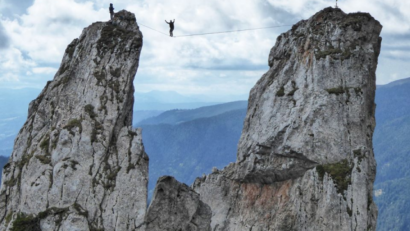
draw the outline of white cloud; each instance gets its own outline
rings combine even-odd
[[[6,50],[2,50],[0,53],[0,69],[3,73],[12,72],[16,72],[22,69],[28,68],[34,66],[35,64],[32,60],[28,60],[24,58],[22,52],[18,49],[17,49],[13,47]]]
[[[37,62],[52,63],[59,63],[66,47],[72,40],[80,35],[82,28],[90,24],[90,22],[104,19],[108,15],[103,13],[102,9],[98,11],[93,11],[93,3],[89,2],[83,3],[78,3],[72,0],[61,0],[57,1],[51,0],[36,0],[32,6],[28,8],[27,13],[16,19],[10,20],[4,20],[3,24],[14,46],[28,54],[28,56]]]
[[[109,20],[108,6],[111,1],[117,11],[124,9],[134,12],[144,36],[144,43],[138,73],[136,79],[136,90],[144,91],[155,90],[173,90],[183,92],[210,94],[219,93],[247,93],[256,81],[268,67],[267,62],[268,54],[280,33],[290,29],[290,26],[273,29],[191,37],[171,38],[142,26],[146,25],[167,34],[168,26],[163,20],[176,19],[174,35],[180,35],[252,28],[274,25],[291,25],[302,19],[306,19],[326,6],[335,6],[335,1],[325,0],[294,0],[290,1],[276,0],[227,0],[223,1],[215,0],[202,1],[196,0],[177,0],[173,1],[153,0],[94,1],[84,0],[35,0],[32,6],[26,10],[25,14],[12,18],[4,18],[0,19],[11,42],[7,57],[0,58],[0,71],[9,73],[7,78],[3,76],[1,81],[12,81],[8,84],[24,85],[34,83],[37,77],[40,86],[54,74],[66,47],[72,40],[80,35],[82,29],[95,21]],[[398,78],[409,77],[408,72],[400,60],[409,60],[410,16],[405,10],[410,8],[410,2],[398,0],[347,0],[339,2],[339,6],[346,12],[368,11],[383,24],[383,46],[378,69],[378,83],[385,83],[394,79],[391,75],[393,65]]]
[[[33,68],[32,72],[36,74],[52,74],[56,73],[58,69],[57,68],[47,67],[35,67],[37,68]]]

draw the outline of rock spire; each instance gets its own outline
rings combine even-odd
[[[291,30],[279,36],[269,55],[269,69],[256,84],[250,92],[247,114],[238,148],[237,161],[221,171],[217,171],[196,181],[192,187],[201,195],[200,199],[211,207],[213,214],[211,225],[214,230],[375,230],[377,213],[377,209],[372,200],[372,192],[376,166],[372,145],[372,137],[375,125],[375,74],[381,43],[380,33],[382,28],[379,22],[366,13],[347,14],[336,8],[326,8],[313,16],[294,25]]]
[[[1,230],[24,227],[28,230],[133,230],[143,222],[147,204],[148,156],[145,154],[140,131],[132,128],[133,96],[134,91],[133,82],[137,70],[142,43],[142,36],[133,14],[126,11],[119,11],[112,22],[97,22],[84,29],[80,37],[72,41],[66,50],[60,67],[53,80],[49,81],[39,96],[30,103],[27,121],[16,138],[13,152],[8,163],[4,168],[0,199]]]
[[[8,230],[12,227],[22,227],[32,230],[192,230],[204,231],[253,230],[341,230],[375,230],[377,209],[371,198],[376,167],[372,146],[372,137],[375,125],[375,74],[381,43],[380,33],[383,26],[367,13],[346,14],[338,8],[326,8],[313,16],[294,25],[291,30],[280,35],[270,53],[268,61],[269,69],[250,91],[247,114],[238,148],[237,161],[222,170],[214,170],[212,174],[197,179],[191,188],[168,176],[158,179],[153,200],[147,210],[148,157],[142,143],[141,131],[132,128],[133,84],[142,45],[142,36],[132,12],[120,11],[111,23],[94,23],[67,47],[61,66],[53,81],[48,82],[41,94],[30,104],[28,119],[18,135],[10,161],[4,168],[0,196],[0,230]]]

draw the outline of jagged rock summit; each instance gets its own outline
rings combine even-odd
[[[153,197],[145,218],[145,231],[172,230],[206,231],[211,231],[210,223],[212,214],[210,207],[201,201],[198,194],[191,189],[186,185],[179,182],[174,178],[169,176],[163,176],[158,179]]]
[[[193,187],[200,195],[200,199],[211,207],[213,214],[211,224],[212,230],[352,230],[375,230],[376,225],[377,209],[372,200],[372,192],[376,166],[372,145],[372,137],[375,125],[375,106],[374,102],[375,90],[375,74],[381,43],[380,33],[382,28],[379,22],[366,13],[346,14],[339,9],[326,8],[313,16],[294,25],[291,30],[279,36],[269,55],[269,70],[256,84],[250,92],[247,114],[238,148],[237,161],[222,170],[196,180]]]
[[[148,158],[144,151],[140,131],[132,129],[133,82],[137,69],[142,43],[142,36],[133,13],[120,10],[112,22],[97,22],[84,29],[80,37],[76,39],[67,47],[60,67],[53,80],[49,81],[37,99],[30,103],[28,118],[15,141],[14,149],[8,164],[4,167],[0,198],[0,230],[8,230],[12,227],[28,230],[133,230],[143,222],[147,203]]]
[[[377,209],[372,200],[372,191],[376,165],[372,147],[372,137],[375,124],[375,72],[381,44],[380,32],[383,26],[367,13],[346,14],[339,9],[326,8],[313,16],[294,25],[291,30],[279,36],[269,56],[269,69],[251,90],[247,114],[238,148],[237,161],[222,170],[215,170],[212,174],[197,179],[191,188],[167,176],[159,179],[152,202],[147,210],[148,157],[145,153],[140,130],[132,130],[133,82],[142,45],[142,38],[134,14],[124,11],[118,12],[112,22],[94,23],[83,31],[82,35],[68,46],[61,65],[53,81],[49,82],[37,99],[30,104],[28,119],[18,135],[10,161],[4,168],[0,196],[0,230],[24,228],[28,230],[196,230],[200,231],[257,230],[312,230],[375,230]]]

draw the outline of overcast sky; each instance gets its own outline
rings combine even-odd
[[[187,95],[192,94],[217,95],[223,98],[231,95],[247,95],[250,89],[268,68],[268,55],[279,34],[291,28],[287,26],[273,29],[193,37],[171,38],[142,26],[142,24],[168,34],[168,26],[163,20],[176,19],[174,36],[188,34],[243,29],[279,25],[291,25],[302,19],[306,19],[323,8],[336,5],[334,0],[172,0],[109,0],[93,1],[83,0],[0,0],[0,88],[19,88],[30,87],[43,88],[47,80],[51,80],[58,68],[66,47],[72,40],[80,35],[83,28],[96,21],[105,21],[109,19],[108,7],[110,2],[114,4],[115,12],[124,9],[134,12],[144,37],[144,43],[139,67],[135,82],[136,91],[145,92],[153,90],[174,91]],[[398,0],[340,0],[339,7],[347,13],[360,11],[371,13],[383,26],[382,35],[383,39],[377,74],[377,84],[383,84],[410,76],[409,62],[410,58],[410,1]]]

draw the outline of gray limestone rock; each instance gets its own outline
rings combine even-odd
[[[172,231],[182,230],[187,231],[210,231],[211,229],[210,225],[212,213],[210,207],[201,201],[198,194],[185,184],[180,183],[172,177],[168,176],[163,176],[158,180],[152,201],[149,207],[145,218],[146,226],[146,231],[157,231],[161,230]]]
[[[192,188],[201,195],[201,199],[211,207],[213,215],[211,225],[214,230],[375,230],[377,213],[377,209],[372,200],[372,192],[376,166],[372,146],[372,137],[375,125],[375,74],[381,43],[380,33],[382,28],[379,22],[366,13],[346,14],[339,9],[326,8],[313,16],[294,25],[291,30],[279,36],[269,55],[269,69],[256,84],[250,92],[248,109],[241,138],[238,147],[237,162],[221,170],[196,180]]]
[[[32,225],[31,229],[55,230],[134,230],[143,223],[147,202],[148,160],[142,142],[141,131],[132,129],[133,81],[137,70],[142,43],[142,36],[133,13],[121,10],[113,22],[97,22],[84,29],[80,37],[76,39],[67,47],[60,67],[53,80],[49,81],[37,99],[30,103],[27,121],[16,138],[13,152],[8,163],[4,168],[0,196],[0,230],[7,230],[14,226]]]
[[[151,205],[146,212],[147,201],[148,159],[142,143],[141,131],[132,129],[133,83],[143,39],[133,14],[125,11],[118,12],[111,23],[94,23],[67,47],[61,66],[53,81],[49,82],[37,99],[30,104],[28,119],[18,135],[10,161],[4,168],[0,196],[0,230],[8,230],[12,227],[24,227],[29,230],[199,230],[250,230],[255,231],[280,230],[375,230],[377,209],[372,200],[372,191],[376,165],[372,148],[372,136],[375,125],[374,113],[375,73],[381,42],[380,34],[382,26],[367,13],[346,14],[339,9],[326,8],[308,19],[295,24],[291,30],[279,36],[269,56],[269,70],[256,84],[250,92],[248,110],[238,148],[237,161],[222,170],[215,169],[212,174],[197,179],[191,188],[167,176],[159,179]]]

